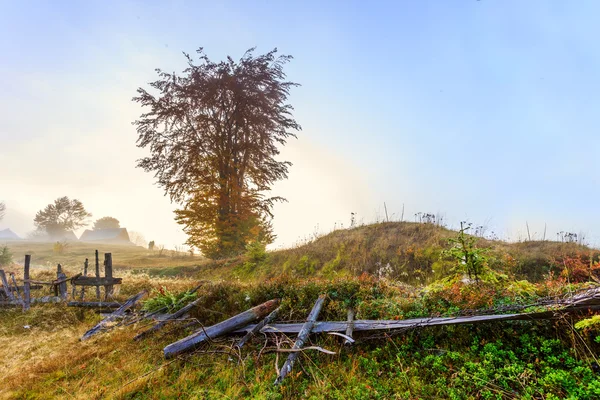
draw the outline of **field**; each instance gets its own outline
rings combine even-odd
[[[137,343],[131,339],[150,323],[144,321],[80,342],[79,337],[103,317],[93,311],[70,308],[62,304],[34,305],[28,314],[16,309],[0,309],[0,347],[4,354],[0,361],[0,397],[36,399],[69,398],[169,399],[173,398],[224,399],[246,398],[267,399],[313,398],[348,399],[484,398],[511,399],[599,398],[600,394],[598,355],[600,348],[600,326],[590,314],[550,321],[490,323],[470,326],[434,327],[399,333],[357,334],[354,347],[343,346],[341,338],[330,335],[313,335],[311,343],[337,353],[332,355],[314,351],[303,352],[290,375],[279,388],[273,385],[277,369],[289,353],[277,353],[277,347],[289,348],[289,339],[277,344],[274,337],[258,337],[240,351],[233,347],[234,339],[228,338],[206,345],[194,353],[171,360],[163,359],[162,348],[194,331],[175,324]],[[328,294],[321,320],[345,320],[347,307],[354,307],[359,319],[404,319],[424,316],[457,315],[463,310],[491,310],[530,303],[549,296],[563,296],[579,289],[596,285],[598,252],[573,243],[539,242],[509,243],[480,239],[477,245],[489,248],[486,271],[478,283],[466,281],[443,255],[449,239],[457,233],[434,225],[410,223],[386,223],[336,231],[291,249],[266,253],[259,248],[250,248],[244,257],[214,262],[193,255],[151,251],[134,247],[107,245],[97,250],[114,254],[115,275],[124,279],[116,298],[122,300],[146,288],[151,299],[161,296],[160,291],[178,293],[206,280],[198,295],[200,302],[188,319],[208,326],[274,297],[282,298],[281,321],[303,321],[319,293]],[[58,253],[50,243],[8,243],[17,263],[27,254],[32,254],[34,278],[52,278],[56,262],[62,264],[70,275],[81,271],[84,258],[93,258],[94,245],[71,244]],[[19,272],[23,268],[16,264],[4,269]]]

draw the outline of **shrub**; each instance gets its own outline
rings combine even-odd
[[[12,262],[12,254],[8,248],[7,246],[3,246],[0,250],[0,266],[6,266],[11,264]]]
[[[190,302],[197,298],[197,292],[190,293],[189,291],[180,292],[175,294],[169,291],[163,286],[159,290],[155,290],[156,296],[149,299],[143,304],[143,310],[147,312],[154,312],[163,309],[165,313],[172,313],[182,308]]]

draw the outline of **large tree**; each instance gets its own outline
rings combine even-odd
[[[106,216],[108,217],[103,217],[99,219],[94,222],[93,230],[106,229],[115,229],[120,228],[120,224],[119,220],[113,217],[112,217]]]
[[[76,199],[72,200],[65,196],[57,199],[52,203],[48,205],[42,210],[38,211],[34,219],[34,224],[39,231],[45,231],[51,238],[63,236],[67,231],[71,231],[87,225],[86,219],[93,215],[87,212],[81,202]]]
[[[237,254],[243,251],[247,243],[254,241],[271,242],[274,238],[270,222],[274,203],[285,199],[266,196],[274,182],[287,178],[289,162],[275,159],[288,138],[301,129],[292,116],[293,108],[287,101],[290,89],[298,84],[287,81],[283,68],[292,56],[278,55],[276,49],[262,55],[255,55],[251,48],[236,62],[230,56],[225,61],[213,62],[199,48],[197,60],[185,53],[187,68],[180,74],[158,71],[158,80],[150,84],[150,91],[139,87],[138,94],[133,100],[141,104],[147,111],[134,123],[138,134],[137,147],[149,148],[151,155],[138,161],[138,167],[155,174],[156,179],[173,201],[184,206],[176,211],[176,219],[184,228],[189,237],[187,244],[197,247],[208,257],[217,258]]]

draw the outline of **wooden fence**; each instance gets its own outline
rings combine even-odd
[[[23,274],[23,278],[19,284],[14,273],[10,273],[10,280],[8,279],[4,270],[0,270],[0,306],[21,306],[25,312],[29,310],[32,303],[68,302],[68,306],[85,307],[118,308],[120,303],[109,301],[113,294],[115,285],[122,283],[122,279],[113,277],[112,253],[104,253],[104,277],[100,276],[99,255],[98,250],[95,250],[95,276],[88,276],[89,260],[86,258],[83,264],[83,272],[70,277],[66,277],[61,264],[57,264],[56,279],[52,281],[38,281],[30,278],[31,262],[31,255],[25,255]],[[53,295],[32,297],[31,290],[42,290],[45,287],[49,287]],[[85,301],[86,288],[95,287],[96,301]],[[70,296],[68,290],[68,282],[72,288]],[[101,296],[101,287],[104,287],[104,297]]]

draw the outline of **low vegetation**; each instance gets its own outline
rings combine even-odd
[[[312,344],[337,352],[335,356],[314,352],[303,353],[293,371],[280,387],[273,386],[277,365],[281,365],[286,354],[277,353],[273,337],[257,337],[240,351],[233,349],[230,337],[206,345],[193,354],[165,362],[161,349],[194,330],[173,325],[136,343],[132,339],[147,323],[119,328],[86,342],[78,342],[79,337],[101,318],[93,312],[70,309],[62,305],[35,305],[29,314],[14,310],[0,310],[0,347],[12,350],[0,363],[0,398],[110,398],[137,399],[156,398],[359,399],[419,398],[486,399],[592,399],[600,397],[598,354],[600,347],[600,324],[596,315],[584,315],[549,321],[524,321],[424,328],[411,331],[354,334],[358,342],[352,347],[343,346],[341,338],[330,335],[312,335]],[[163,267],[141,268],[146,262],[134,260],[154,257],[146,250],[111,247],[115,263],[123,265],[119,275],[125,280],[117,295],[121,300],[146,288],[151,294],[143,307],[152,310],[199,300],[188,322],[198,320],[206,327],[272,298],[282,298],[280,321],[303,321],[318,295],[325,292],[327,299],[319,320],[345,320],[348,306],[355,309],[357,319],[404,319],[428,316],[452,316],[475,312],[536,312],[540,307],[531,305],[543,298],[563,296],[597,284],[598,252],[574,243],[530,242],[511,244],[480,239],[462,247],[462,252],[448,253],[460,239],[459,233],[428,224],[406,223],[386,223],[337,231],[293,249],[269,253],[257,243],[248,246],[246,256],[212,262],[194,256],[186,266],[183,259],[162,257]],[[469,279],[467,267],[460,262],[474,254],[482,256],[477,275]],[[61,258],[81,259],[84,249],[75,244]],[[38,251],[39,258],[58,259],[51,249]],[[51,277],[54,271],[44,268],[33,269],[37,276]],[[66,264],[68,274],[81,271],[78,263]],[[185,292],[205,280],[196,297]],[[10,246],[17,260],[25,249]],[[286,339],[279,346],[290,347]]]

